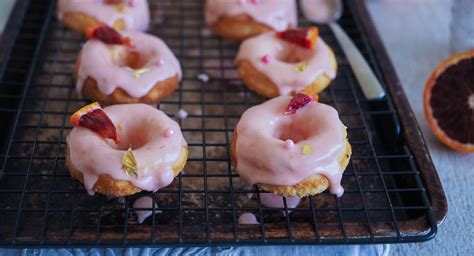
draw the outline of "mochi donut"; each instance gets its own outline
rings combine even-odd
[[[295,0],[207,0],[205,6],[205,18],[206,22],[215,33],[225,38],[239,41],[259,34],[264,32],[273,30],[280,31],[287,29],[289,27],[297,27],[297,9]]]
[[[282,95],[293,95],[305,88],[310,88],[314,93],[318,93],[325,89],[336,76],[337,65],[335,56],[331,48],[326,44],[322,38],[318,36],[317,27],[309,29],[294,29],[279,33],[269,32],[260,35],[246,40],[241,44],[235,61],[237,66],[238,75],[249,88],[258,94],[265,97],[270,98]],[[294,35],[293,42],[291,37],[285,38],[285,34]],[[305,38],[307,34],[313,34],[311,39]]]
[[[291,96],[279,96],[251,108],[244,112],[234,131],[231,146],[231,156],[236,170],[244,183],[248,185],[256,185],[261,189],[283,196],[296,196],[301,197],[318,194],[329,188],[330,192],[340,197],[344,191],[341,185],[343,172],[348,164],[351,153],[351,147],[348,141],[346,128],[339,119],[337,111],[330,106],[320,103],[307,101],[305,106],[293,113],[288,114],[285,110],[293,100]],[[297,94],[296,103],[303,101],[297,98],[303,94]]]
[[[58,0],[57,5],[57,16],[60,21],[68,27],[79,32],[84,32],[88,27],[95,26],[99,24],[106,24],[118,30],[131,30],[144,31],[148,28],[150,21],[150,14],[147,0]]]
[[[132,47],[126,45],[105,43],[101,40],[92,38],[86,42],[78,56],[75,69],[76,87],[78,95],[108,105],[115,104],[136,103],[157,104],[172,93],[177,87],[182,76],[180,64],[175,56],[164,42],[155,36],[135,31],[120,32],[120,36],[131,40]]]
[[[124,196],[137,193],[143,190],[150,191],[156,191],[161,188],[169,185],[185,166],[188,154],[187,144],[181,133],[179,125],[160,110],[145,104],[125,104],[105,107],[103,111],[110,119],[116,128],[116,137],[115,141],[102,137],[100,131],[95,131],[87,127],[87,120],[92,120],[92,128],[100,127],[105,130],[103,121],[97,121],[104,117],[97,114],[97,107],[90,110],[79,110],[87,113],[70,121],[76,124],[67,138],[67,145],[66,164],[72,176],[83,183],[88,193],[92,196],[95,192],[109,196]],[[124,157],[131,151],[133,155],[136,169],[134,175],[130,175],[124,167]],[[84,115],[95,115],[91,119]]]

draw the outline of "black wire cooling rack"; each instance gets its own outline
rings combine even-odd
[[[37,1],[19,0],[2,42],[0,78],[0,130],[3,140],[0,155],[0,245],[21,247],[78,246],[124,246],[193,245],[202,246],[232,244],[236,245],[360,243],[379,243],[425,241],[435,236],[438,222],[445,217],[446,205],[444,195],[412,116],[389,99],[385,100],[386,109],[370,109],[339,46],[327,26],[320,27],[321,35],[335,51],[339,65],[337,78],[320,96],[320,101],[335,106],[347,128],[354,154],[341,182],[346,192],[340,199],[326,192],[316,196],[304,198],[296,208],[270,208],[260,205],[258,188],[243,188],[231,165],[229,147],[233,129],[242,113],[249,107],[264,101],[246,88],[238,78],[233,61],[239,44],[213,36],[203,23],[203,1],[188,0],[174,1],[154,1],[151,5],[153,22],[149,32],[162,38],[178,57],[183,68],[184,78],[178,90],[158,107],[172,117],[182,108],[190,114],[186,119],[178,120],[189,145],[190,154],[187,166],[171,185],[155,193],[143,193],[118,200],[99,195],[89,196],[81,184],[71,178],[65,164],[66,138],[71,128],[68,119],[72,112],[88,103],[76,96],[72,75],[77,54],[85,37],[63,27],[55,18],[55,1]],[[374,37],[363,33],[368,19],[358,11],[363,4],[359,1],[350,1],[340,22],[369,60],[380,78],[396,81],[380,62],[380,49],[373,51]],[[396,146],[389,147],[375,121],[379,115],[401,119],[403,132]],[[142,224],[138,223],[132,203],[141,195],[151,195],[158,204],[151,209],[153,215]],[[260,225],[239,225],[236,218],[244,212],[255,213]],[[209,82],[198,78],[199,74],[209,75]],[[400,104],[400,98],[406,101],[402,93],[393,101]],[[300,19],[300,25],[309,25],[305,20]],[[440,204],[441,210],[431,208]],[[387,87],[392,94],[395,87]]]

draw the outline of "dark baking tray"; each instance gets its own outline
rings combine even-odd
[[[152,1],[152,26],[149,32],[163,38],[181,61],[185,76],[178,90],[158,107],[172,117],[181,107],[188,111],[190,117],[179,121],[189,145],[190,157],[184,171],[170,186],[155,193],[143,193],[124,198],[124,203],[100,195],[88,196],[81,184],[71,178],[64,163],[66,137],[71,128],[67,120],[71,113],[88,102],[77,97],[71,75],[76,55],[85,37],[63,27],[54,17],[55,1],[18,0],[0,44],[0,119],[1,125],[0,178],[0,245],[6,247],[101,246],[184,246],[306,244],[389,243],[426,241],[434,237],[447,212],[446,198],[419,129],[400,84],[366,9],[364,1],[346,1],[344,15],[339,22],[357,44],[376,72],[390,96],[383,101],[384,108],[374,109],[369,106],[340,48],[327,26],[320,26],[321,35],[335,51],[339,65],[337,78],[320,96],[320,100],[337,108],[347,128],[354,154],[341,182],[347,191],[340,199],[326,192],[316,196],[304,198],[297,208],[269,208],[259,205],[258,188],[246,189],[240,184],[238,176],[232,169],[229,154],[229,144],[234,126],[244,110],[265,100],[247,90],[236,74],[233,60],[239,44],[210,35],[203,21],[203,0]],[[138,224],[132,205],[137,196],[152,195],[157,201],[152,217],[142,224]],[[396,137],[387,137],[379,120],[399,121],[402,133]],[[236,220],[242,212],[253,212],[260,221],[260,225],[239,225]],[[202,72],[212,77],[208,83],[196,79]],[[301,16],[300,25],[309,25]],[[252,199],[247,198],[248,193],[256,194]]]

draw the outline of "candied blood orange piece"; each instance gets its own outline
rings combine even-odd
[[[116,128],[111,120],[103,110],[97,101],[96,102],[83,107],[77,111],[71,116],[70,121],[74,126],[88,128],[99,134],[101,137],[111,139],[117,144],[119,144],[120,140],[117,134]]]
[[[307,93],[303,92],[299,92],[292,98],[286,109],[284,113],[285,115],[289,114],[293,114],[297,112],[297,110],[313,102],[317,102],[317,101],[319,97],[318,95],[311,95]]]
[[[117,5],[125,2],[123,1],[125,0],[103,0],[103,3],[109,5]],[[133,7],[136,5],[136,0],[128,0],[126,1],[128,5],[128,6]]]
[[[317,27],[310,27],[308,28],[301,28],[289,29],[285,31],[279,32],[276,33],[277,37],[281,39],[297,45],[305,48],[312,49],[313,49],[319,35],[319,31]]]
[[[133,46],[132,43],[131,39],[127,37],[123,37],[114,29],[106,25],[102,24],[101,25],[93,26],[86,29],[86,33],[87,37],[93,39],[97,39],[107,44],[116,44],[128,46],[130,47]]]
[[[431,128],[438,139],[446,145],[455,150],[461,152],[474,152],[474,54],[474,50],[467,51],[455,54],[442,62],[433,72],[426,83],[424,91],[423,102],[425,116]]]
[[[123,0],[103,0],[103,3],[109,5],[113,5],[121,3]]]

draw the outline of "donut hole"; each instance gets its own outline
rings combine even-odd
[[[149,58],[148,56],[137,51],[125,51],[121,53],[119,53],[119,56],[115,62],[115,64],[121,67],[128,67],[134,69],[139,69],[143,67],[149,62]]]
[[[302,120],[298,120],[295,118],[289,118],[286,120],[282,120],[275,125],[273,131],[273,137],[279,140],[284,141],[290,139],[295,143],[305,140],[311,137],[314,132],[310,125],[306,125]]]
[[[128,150],[129,146],[133,150],[135,150],[144,147],[151,139],[151,135],[149,129],[147,129],[147,125],[139,124],[132,125],[128,125],[126,129],[122,127],[118,129],[118,135],[120,139],[120,144],[116,145],[113,141],[109,141],[109,145],[113,148],[119,150]]]
[[[312,58],[313,52],[309,50],[303,49],[299,47],[289,46],[287,46],[280,50],[275,56],[279,61],[287,63],[299,63],[305,61],[306,61]]]

